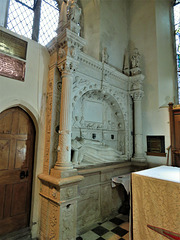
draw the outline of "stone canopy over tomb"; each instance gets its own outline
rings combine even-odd
[[[132,160],[143,162],[145,159],[142,150],[142,129],[141,102],[143,95],[143,89],[142,85],[144,77],[139,66],[139,54],[137,49],[132,53],[131,62],[126,53],[126,59],[124,67],[124,74],[112,67],[108,61],[108,49],[103,48],[101,62],[84,53],[83,49],[86,43],[84,39],[80,37],[80,20],[81,10],[78,6],[75,0],[60,2],[61,10],[57,32],[57,36],[49,43],[48,48],[50,54],[49,75],[47,90],[46,125],[46,135],[43,173],[39,175],[41,182],[42,210],[41,208],[42,220],[41,229],[40,233],[42,238],[67,240],[76,238],[77,209],[78,205],[78,229],[80,231],[93,222],[107,218],[108,215],[117,210],[118,203],[111,205],[103,214],[102,210],[107,202],[111,200],[103,198],[104,195],[111,197],[115,194],[110,187],[109,183],[100,184],[103,179],[103,171],[109,171],[108,176],[104,176],[104,179],[115,174],[119,174],[121,170],[118,164]],[[105,164],[109,166],[101,172],[101,177],[97,174],[94,179],[97,179],[98,185],[96,190],[96,194],[92,194],[91,186],[89,187],[85,180],[80,191],[80,200],[78,200],[78,187],[83,178],[78,171],[82,167],[89,166],[93,168],[97,165]],[[91,214],[93,218],[87,214],[84,215],[83,206],[88,205],[90,202],[95,214]],[[135,152],[133,156],[133,113],[132,109],[134,101],[135,119]],[[51,224],[54,219],[57,220]],[[43,221],[44,218],[48,220]]]

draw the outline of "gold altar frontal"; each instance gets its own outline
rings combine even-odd
[[[180,239],[180,168],[167,166],[162,166],[138,172],[132,174],[132,215],[133,240],[151,240]]]

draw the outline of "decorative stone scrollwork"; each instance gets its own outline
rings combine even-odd
[[[55,239],[53,240],[57,239],[58,229],[57,230],[58,224],[57,225],[58,221],[58,207],[54,205],[51,204],[50,207],[50,212],[49,227],[49,239]]]

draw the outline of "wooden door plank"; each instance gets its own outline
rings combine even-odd
[[[5,196],[4,211],[3,218],[6,218],[11,216],[11,206],[12,196],[12,192],[13,188],[11,184],[7,185],[5,185]]]
[[[20,182],[22,183],[14,184],[13,187],[12,201],[11,210],[11,216],[17,216],[17,215],[25,213],[27,209],[26,210],[27,187],[27,182]]]
[[[0,220],[0,236],[8,233],[9,232],[15,231],[25,227],[29,224],[28,223],[27,214],[23,214],[16,216],[12,218],[12,217],[7,218],[6,221],[2,220]]]
[[[4,185],[0,185],[0,221],[3,217],[4,207],[5,191],[5,186]]]
[[[32,181],[32,171],[34,151],[34,137],[35,131],[33,123],[30,117],[24,111],[19,108],[12,108],[0,114],[0,235],[6,234],[6,233],[17,230],[23,227],[27,227],[28,226],[30,210],[31,193]],[[22,180],[21,177],[23,174],[24,178]],[[26,173],[29,171],[28,176]]]

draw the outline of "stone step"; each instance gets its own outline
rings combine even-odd
[[[31,237],[31,231],[29,227],[27,228],[26,228],[19,230],[15,232],[10,233],[0,237],[0,240],[29,240],[33,239]]]

